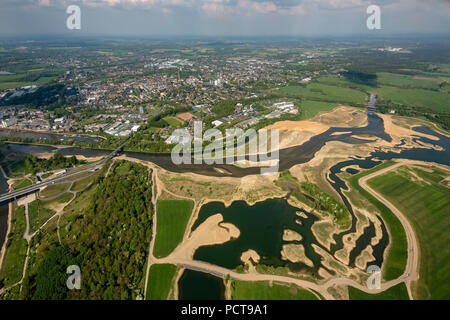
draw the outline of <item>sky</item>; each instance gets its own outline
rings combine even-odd
[[[75,35],[93,35],[97,34],[116,35],[188,35],[211,36],[271,36],[275,35],[298,36],[366,34],[376,34],[380,35],[410,33],[443,33],[450,34],[450,0],[68,0],[0,0],[0,35],[60,34]],[[69,14],[65,11],[70,4],[80,6],[81,18],[80,30],[69,30],[66,25]],[[370,15],[366,11],[369,5],[376,5],[380,6],[381,30],[371,30],[367,28],[366,21]]]

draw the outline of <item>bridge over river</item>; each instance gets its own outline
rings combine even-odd
[[[119,154],[123,149],[125,145],[128,141],[125,142],[98,162],[81,167],[69,172],[63,174],[57,177],[38,183],[32,185],[12,192],[6,193],[0,195],[0,206],[10,201],[35,192],[43,188],[56,183],[77,175],[83,172],[94,171],[99,169],[109,160],[113,158]]]

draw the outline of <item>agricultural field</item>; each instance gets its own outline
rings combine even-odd
[[[305,87],[299,86],[289,86],[282,88],[278,91],[278,94],[284,95],[292,97],[300,97],[306,99],[316,100],[330,102],[334,102],[343,104],[347,103],[356,104],[363,104],[367,101],[367,96],[364,92],[354,89],[335,86],[322,84],[318,83],[312,83]]]
[[[424,107],[432,109],[438,112],[448,112],[450,109],[450,101],[448,93],[422,89],[405,89],[389,86],[380,86],[382,87],[372,89],[379,97],[382,101],[390,101],[394,103],[417,107]]]
[[[399,74],[391,73],[381,72],[377,74],[377,84],[380,86],[392,86],[401,88],[418,89],[427,89],[440,90],[440,84],[442,81],[438,79],[435,81],[431,80],[425,80],[415,76]]]
[[[13,88],[30,85],[39,85],[49,83],[58,79],[59,75],[61,75],[64,71],[60,69],[55,69],[35,68],[31,65],[29,70],[21,70],[14,72],[10,74],[0,74],[0,90]]]
[[[450,237],[447,231],[450,227],[450,218],[448,214],[450,206],[450,189],[441,183],[450,173],[436,168],[431,172],[416,168],[402,166],[396,170],[374,178],[368,182],[371,187],[385,197],[401,211],[411,221],[420,245],[420,278],[414,289],[419,299],[449,299],[448,286],[450,279],[450,251],[448,247]]]
[[[335,86],[339,86],[343,88],[357,88],[366,92],[375,92],[379,97],[380,101],[401,104],[410,107],[425,107],[440,112],[449,112],[450,106],[448,96],[448,91],[443,83],[445,79],[423,77],[419,74],[418,76],[407,75],[384,72],[376,73],[377,78],[374,86],[367,85],[350,81],[344,77],[330,76],[323,76],[318,78],[317,81],[320,84]]]
[[[146,297],[147,300],[166,300],[173,284],[175,275],[177,270],[177,266],[170,264],[153,264],[150,268],[148,279],[148,283]]]
[[[300,107],[301,111],[301,116],[300,120],[304,120],[307,119],[312,118],[317,114],[320,112],[325,111],[329,111],[331,110],[339,104],[335,103],[325,102],[310,100],[303,100]]]
[[[157,223],[156,236],[154,248],[154,255],[160,258],[169,255],[181,241],[184,235],[185,230],[193,209],[193,202],[189,200],[158,200],[157,205]]]
[[[269,282],[265,281],[250,282],[233,280],[231,282],[231,296],[233,300],[319,300],[314,294],[307,290],[294,285],[279,284],[275,283],[270,284]]]

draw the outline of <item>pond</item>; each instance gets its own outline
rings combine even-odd
[[[179,295],[179,300],[225,300],[225,286],[222,279],[219,278],[206,273],[186,269],[183,273],[178,283]]]

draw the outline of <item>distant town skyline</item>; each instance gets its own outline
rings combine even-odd
[[[302,35],[376,34],[381,35],[404,33],[450,33],[450,0],[442,0],[285,0],[272,1],[260,0],[70,0],[2,0],[0,4],[0,35],[41,34],[67,34],[80,35],[99,34],[122,35],[186,35],[229,36]],[[81,10],[81,30],[67,30],[66,21],[69,16],[66,12],[68,5],[78,5]],[[366,21],[369,16],[366,11],[369,5],[378,5],[381,9],[381,30],[367,30]]]

